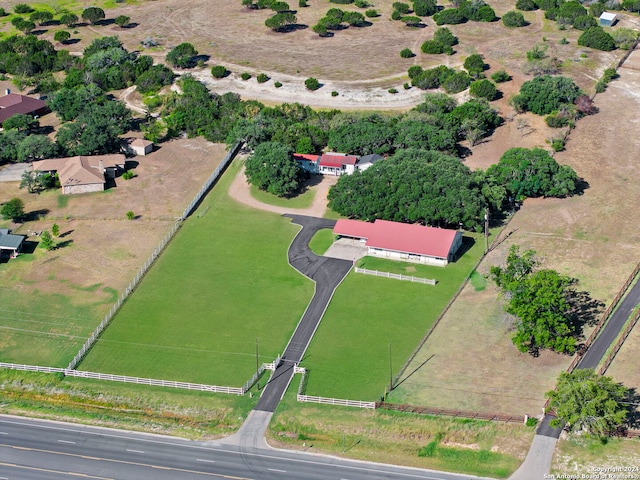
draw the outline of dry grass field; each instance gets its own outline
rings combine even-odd
[[[640,172],[636,161],[640,145],[636,132],[638,125],[637,111],[640,107],[640,71],[622,68],[618,79],[611,83],[606,92],[597,96],[595,101],[600,111],[597,115],[581,119],[571,134],[566,151],[556,154],[558,161],[572,166],[589,184],[583,195],[567,199],[528,199],[505,230],[512,233],[509,239],[486,257],[479,269],[485,275],[491,266],[503,262],[510,245],[515,244],[536,250],[544,267],[552,268],[580,280],[579,289],[588,291],[593,298],[607,303],[612,299],[640,259],[640,245],[637,226],[640,221],[640,211],[631,205],[640,195],[640,187],[635,180]],[[392,401],[496,412],[538,414],[544,401],[544,393],[554,386],[557,374],[568,365],[570,358],[544,352],[538,359],[520,353],[511,345],[508,322],[497,300],[497,293],[490,287],[479,293],[468,285],[406,372],[411,372],[429,357],[434,356],[393,393]],[[639,342],[635,331],[630,338],[629,354],[624,350],[611,367],[610,373],[631,386],[640,387],[640,377],[634,357]],[[470,166],[490,163],[486,152],[481,153],[479,162],[474,154],[466,160]],[[480,148],[491,150],[492,142]],[[493,150],[497,158],[501,152]]]
[[[57,222],[62,236],[57,240],[62,246],[48,253],[37,247],[34,252],[0,265],[0,331],[0,358],[4,361],[14,361],[22,363],[66,364],[154,249],[224,156],[224,146],[207,142],[202,139],[182,139],[165,143],[154,153],[145,157],[136,157],[135,178],[127,181],[117,178],[115,187],[99,193],[64,196],[57,190],[35,195],[18,188],[18,182],[0,183],[0,200],[5,201],[16,196],[24,200],[26,213],[38,212],[34,219],[18,225],[3,223],[17,233],[26,234],[48,230]],[[132,221],[126,219],[126,212],[132,210],[138,217]],[[31,235],[28,239],[34,244],[40,239]],[[56,336],[61,339],[57,342],[50,341]]]

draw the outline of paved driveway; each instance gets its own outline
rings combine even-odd
[[[21,177],[24,171],[31,170],[31,163],[19,163],[17,164],[10,164],[0,168],[0,182],[19,181],[21,180]]]

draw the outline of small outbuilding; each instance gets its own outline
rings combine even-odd
[[[130,151],[136,155],[143,156],[147,155],[153,151],[154,145],[151,141],[144,139],[138,138],[134,138],[129,143],[129,147]]]
[[[11,230],[7,229],[0,229],[0,256],[4,256],[8,254],[12,258],[16,258],[20,252],[24,241],[25,237],[24,235],[16,235],[11,233]]]
[[[608,12],[603,12],[599,18],[599,25],[602,27],[609,27],[613,26],[616,22],[617,18],[616,14]]]

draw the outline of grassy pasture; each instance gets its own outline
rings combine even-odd
[[[295,208],[307,208],[312,205],[316,191],[310,189],[306,189],[301,193],[292,197],[284,198],[278,197],[267,192],[260,190],[255,186],[251,184],[251,196],[260,202],[280,207]]]
[[[227,197],[227,190],[240,165],[237,161],[227,171],[193,216],[189,219],[108,328],[79,368],[94,371],[213,384],[240,386],[255,372],[256,337],[259,339],[260,362],[271,361],[281,352],[312,295],[312,284],[287,264],[287,249],[298,228],[280,215],[254,210],[238,204]]]
[[[438,282],[436,286],[421,284],[350,272],[336,292],[330,304],[302,363],[310,371],[306,393],[310,395],[363,400],[374,400],[382,396],[389,383],[390,369],[390,355],[392,375],[396,375],[420,340],[467,277],[482,254],[483,244],[481,236],[469,235],[464,238],[473,245],[458,261],[443,268],[366,257],[362,261],[367,267],[385,271],[416,269],[411,275],[435,278]]]

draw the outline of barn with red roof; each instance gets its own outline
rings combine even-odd
[[[430,265],[445,266],[454,259],[456,253],[462,244],[462,231],[446,229],[382,220],[377,220],[372,223],[354,220],[338,220],[333,230],[334,234],[363,242],[367,246],[369,255]]]

